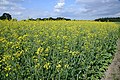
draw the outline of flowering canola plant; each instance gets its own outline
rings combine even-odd
[[[104,75],[104,73],[108,66],[111,62],[116,49],[116,42],[118,38],[118,33],[117,35],[119,25],[109,22],[105,22],[83,21],[17,21],[0,21],[0,72],[0,76],[1,80],[18,80],[16,79],[23,80],[39,80],[37,79],[44,80],[51,80],[49,79],[56,80],[97,80],[101,79]]]

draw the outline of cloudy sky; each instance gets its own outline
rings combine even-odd
[[[0,15],[1,15],[6,12],[11,14],[13,18],[21,19],[36,18],[53,17],[64,17],[74,19],[93,19],[101,17],[113,17],[120,16],[120,0],[0,0]]]

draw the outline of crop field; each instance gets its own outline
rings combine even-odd
[[[119,28],[118,36],[120,39],[120,26]]]
[[[116,50],[116,42],[118,38],[118,31],[119,25],[111,22],[105,22],[83,21],[0,21],[0,74],[0,80],[97,80],[101,79],[104,75],[105,70],[107,69],[113,58],[114,54]]]

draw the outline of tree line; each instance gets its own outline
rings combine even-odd
[[[64,20],[68,21],[72,20],[67,18],[61,17],[54,18],[50,17],[48,18],[38,18],[36,19],[30,18],[26,20],[24,20],[22,21],[27,21],[27,20],[32,21],[38,21],[39,19],[39,21],[52,20]],[[4,13],[2,14],[4,15],[0,16],[0,20],[15,20],[16,21],[18,19],[12,19],[12,16],[8,13]]]
[[[67,18],[61,17],[54,18],[50,17],[48,18],[39,18],[35,19],[31,18],[27,20],[34,21],[42,21],[51,20],[55,20],[53,21],[58,20],[64,20],[68,21],[72,20]]]
[[[95,19],[95,21],[108,22],[120,22],[120,17],[112,17],[110,18],[101,18]]]
[[[62,17],[52,18],[54,17],[50,17],[48,18],[35,18],[37,19],[30,18],[26,20],[24,20],[22,21],[27,21],[27,20],[32,21],[41,21],[52,20],[56,21],[54,20],[63,20],[70,21],[71,19],[66,18]],[[107,22],[120,22],[120,17],[108,17],[106,18],[99,18],[94,20],[94,21]],[[8,13],[4,13],[2,14],[4,15],[0,16],[0,20],[7,20],[5,19],[9,20],[12,20],[17,21],[17,19],[12,19],[12,16]]]

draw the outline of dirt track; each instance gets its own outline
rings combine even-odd
[[[108,68],[108,69],[105,73],[105,77],[102,79],[100,80],[120,80],[120,38],[117,43],[117,48],[118,48],[115,55],[113,60],[109,67]]]

